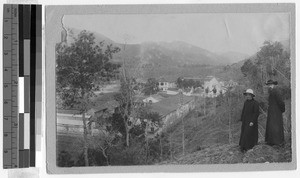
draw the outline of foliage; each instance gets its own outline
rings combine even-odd
[[[110,60],[113,54],[118,52],[119,48],[108,45],[104,51],[103,43],[95,44],[95,38],[93,34],[86,31],[83,31],[78,34],[77,38],[74,38],[74,42],[67,46],[65,43],[60,43],[56,46],[57,60],[56,72],[57,88],[56,86],[57,93],[63,101],[62,105],[66,108],[74,108],[78,109],[82,111],[87,109],[89,102],[89,98],[93,95],[93,91],[97,89],[96,82],[101,81],[106,81],[113,77],[117,73],[117,69],[121,66],[111,63]]]
[[[188,88],[195,87],[193,88],[200,87],[203,85],[203,82],[197,80],[191,79],[184,79],[183,77],[179,77],[176,81],[177,87],[180,88]]]
[[[116,112],[112,114],[112,115],[108,120],[112,121],[111,122],[111,128],[112,130],[120,132],[122,136],[126,135],[126,131],[125,126],[123,122],[123,119],[121,114],[118,109],[117,111],[116,109]]]
[[[61,152],[60,150],[57,160],[57,166],[60,167],[70,167],[74,166],[74,160],[73,162],[72,157],[70,153],[66,151],[62,150]]]
[[[148,96],[151,95],[156,94],[159,90],[158,85],[158,81],[154,78],[149,78],[147,81],[147,82],[144,87],[143,92],[144,94]]]
[[[106,165],[106,160],[101,151],[97,149],[95,149],[89,148],[88,151],[88,157],[90,166],[106,166],[107,164]],[[79,156],[77,161],[74,166],[85,166],[84,157],[84,152],[82,152]]]
[[[110,60],[113,54],[118,52],[119,48],[108,45],[104,51],[103,48],[103,41],[96,45],[94,35],[84,30],[79,33],[78,36],[73,38],[75,40],[70,44],[66,44],[66,42],[59,43],[56,47],[56,89],[57,95],[62,103],[58,104],[64,108],[77,110],[82,114],[83,128],[84,132],[83,133],[85,166],[89,166],[88,151],[88,142],[87,122],[84,114],[93,106],[93,102],[91,102],[91,97],[95,95],[94,92],[99,87],[94,83],[99,83],[99,81],[107,81],[114,76],[120,66],[116,64],[111,63]]]
[[[217,87],[214,87],[213,90],[212,90],[215,95],[217,91],[216,88]]]
[[[245,77],[247,77],[251,84],[251,87],[256,91],[263,94],[265,82],[270,79],[277,80],[282,87],[283,85],[284,91],[289,93],[288,89],[290,88],[290,80],[291,74],[290,67],[290,52],[282,46],[284,45],[279,42],[264,41],[263,45],[256,55],[255,59],[249,59],[245,62],[241,68],[241,70]]]
[[[126,72],[124,69],[124,73],[120,80],[121,80],[121,83],[120,92],[114,95],[115,100],[119,103],[118,111],[117,111],[121,116],[122,122],[123,120],[123,125],[125,129],[125,134],[126,145],[129,146],[130,144],[130,137],[129,133],[131,128],[130,118],[136,118],[135,115],[134,99],[134,92],[133,88],[134,88],[133,84],[133,80],[126,76]]]
[[[205,93],[208,94],[209,92],[209,88],[207,88],[209,87],[205,88]]]
[[[136,137],[146,138],[145,137],[145,131],[146,131],[148,126],[152,123],[153,123],[158,126],[159,125],[161,121],[160,120],[160,115],[158,113],[149,111],[147,110],[150,108],[146,107],[142,107],[144,108],[140,108],[139,114],[140,124],[136,125],[133,125],[132,129],[130,133],[131,133],[133,138]],[[143,137],[140,136],[143,135]]]

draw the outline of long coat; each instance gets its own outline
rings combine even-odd
[[[265,141],[267,144],[272,145],[276,145],[280,144],[284,142],[284,135],[283,120],[282,113],[285,112],[285,105],[280,95],[278,90],[275,88],[270,90],[268,102],[269,102],[268,112],[266,128]]]
[[[239,144],[242,150],[247,150],[252,148],[257,144],[258,140],[258,122],[259,110],[259,106],[258,102],[253,99],[251,100],[246,100],[242,111],[241,120],[242,121],[241,134]],[[254,125],[250,126],[250,122],[254,123],[252,124]]]

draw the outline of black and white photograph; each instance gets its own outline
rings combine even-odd
[[[46,38],[52,38],[55,34],[49,49],[46,42],[46,55],[51,48],[54,59],[45,58],[52,61],[54,70],[52,77],[55,82],[54,87],[45,88],[55,94],[54,120],[55,126],[49,132],[54,132],[54,144],[51,148],[55,150],[55,163],[57,168],[84,167],[151,166],[198,165],[268,165],[294,162],[293,151],[293,91],[292,75],[293,47],[292,18],[290,12],[207,12],[203,13],[199,12],[133,13],[106,13],[99,9],[99,13],[90,13],[82,7],[82,13],[67,13],[57,20],[59,28],[52,29]],[[55,14],[55,6],[48,12],[46,7],[46,33],[51,24],[51,19]]]

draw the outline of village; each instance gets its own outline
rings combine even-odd
[[[196,101],[206,98],[214,98],[220,95],[225,95],[228,89],[229,88],[233,88],[239,84],[232,80],[226,81],[222,81],[216,77],[212,76],[207,76],[205,77],[181,77],[176,80],[172,79],[162,78],[157,79],[157,83],[158,91],[153,94],[145,95],[142,91],[141,87],[136,87],[134,99],[135,104],[146,105],[154,113],[158,113],[161,124],[148,121],[147,134],[148,138],[152,138],[163,131],[168,127],[190,113],[195,107]],[[105,114],[110,115],[114,113],[119,106],[118,102],[114,99],[113,95],[120,90],[120,82],[116,80],[101,86],[100,90],[95,92],[96,96],[93,100],[97,104],[85,113],[85,118],[90,121],[88,129],[88,133],[92,135],[99,133],[104,126],[101,126],[95,122],[94,118],[105,115]],[[57,135],[64,135],[81,137],[84,131],[82,119],[82,115],[80,111],[57,108]],[[136,125],[141,124],[140,118],[135,118],[131,117],[130,121]],[[138,86],[145,86],[146,82],[145,80],[139,80]],[[183,85],[184,80],[193,84],[191,85]],[[181,84],[178,80],[182,80]]]
[[[123,27],[105,30],[107,24],[98,22],[101,16],[97,16],[96,21],[90,26],[105,25],[98,28],[79,27],[77,21],[71,18],[61,33],[61,38],[55,46],[56,72],[56,158],[58,167],[87,166],[101,166],[175,164],[218,164],[280,162],[289,162],[291,158],[291,60],[289,32],[280,40],[263,37],[255,45],[245,45],[257,35],[246,32],[249,28],[245,25],[237,26],[245,28],[240,35],[250,37],[242,44],[238,41],[230,46],[227,39],[223,43],[219,33],[209,36],[202,32],[204,25],[199,25],[198,31],[193,28],[189,33],[181,33],[189,28],[177,31],[189,18],[177,18],[176,29],[173,25],[167,26],[172,20],[165,18],[163,23],[155,24],[150,28],[132,28],[133,16],[121,15],[117,19],[129,20],[128,23],[113,23],[131,27],[126,32]],[[272,89],[265,83],[270,80],[278,81],[278,90],[286,107],[279,124],[282,126],[281,136],[286,144],[279,147],[268,145],[265,140],[270,124],[270,98]],[[243,129],[247,123],[245,109],[248,100],[254,103],[256,121],[254,122],[255,134],[246,134]],[[248,151],[240,144],[240,140],[251,140],[253,135],[255,142]],[[245,22],[243,15],[239,15],[241,24]],[[201,36],[209,37],[207,45]],[[149,19],[144,19],[141,23],[145,22],[150,23]],[[194,26],[195,22],[191,20],[190,25]],[[146,30],[151,35],[145,35]],[[210,29],[214,28],[209,22]],[[248,106],[249,111],[253,108]],[[170,29],[165,31],[160,29]]]

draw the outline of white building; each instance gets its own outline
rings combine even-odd
[[[159,85],[158,86],[160,90],[166,91],[170,88],[176,88],[176,84],[175,81],[167,80],[164,78],[160,78],[158,81]]]
[[[171,95],[176,95],[180,92],[177,90],[178,91],[174,90],[171,90],[167,89],[166,92],[166,94]]]
[[[82,114],[75,110],[58,110],[57,113],[57,132],[58,134],[75,135],[82,135],[84,131],[82,118]],[[91,134],[98,132],[98,129],[95,128],[95,123],[89,124],[88,125],[88,121],[91,117],[91,115],[87,114],[85,114],[85,117],[87,125],[88,132]]]
[[[204,82],[204,91],[206,96],[209,97],[215,97],[219,95],[221,93],[225,93],[226,91],[224,87],[224,82],[220,82],[214,77],[209,76],[208,78],[209,80]],[[214,93],[214,88],[216,91],[216,93]],[[208,93],[205,92],[208,90]]]
[[[163,98],[163,97],[157,94],[153,95],[152,95],[144,99],[143,100],[144,103],[156,103],[162,100]]]

